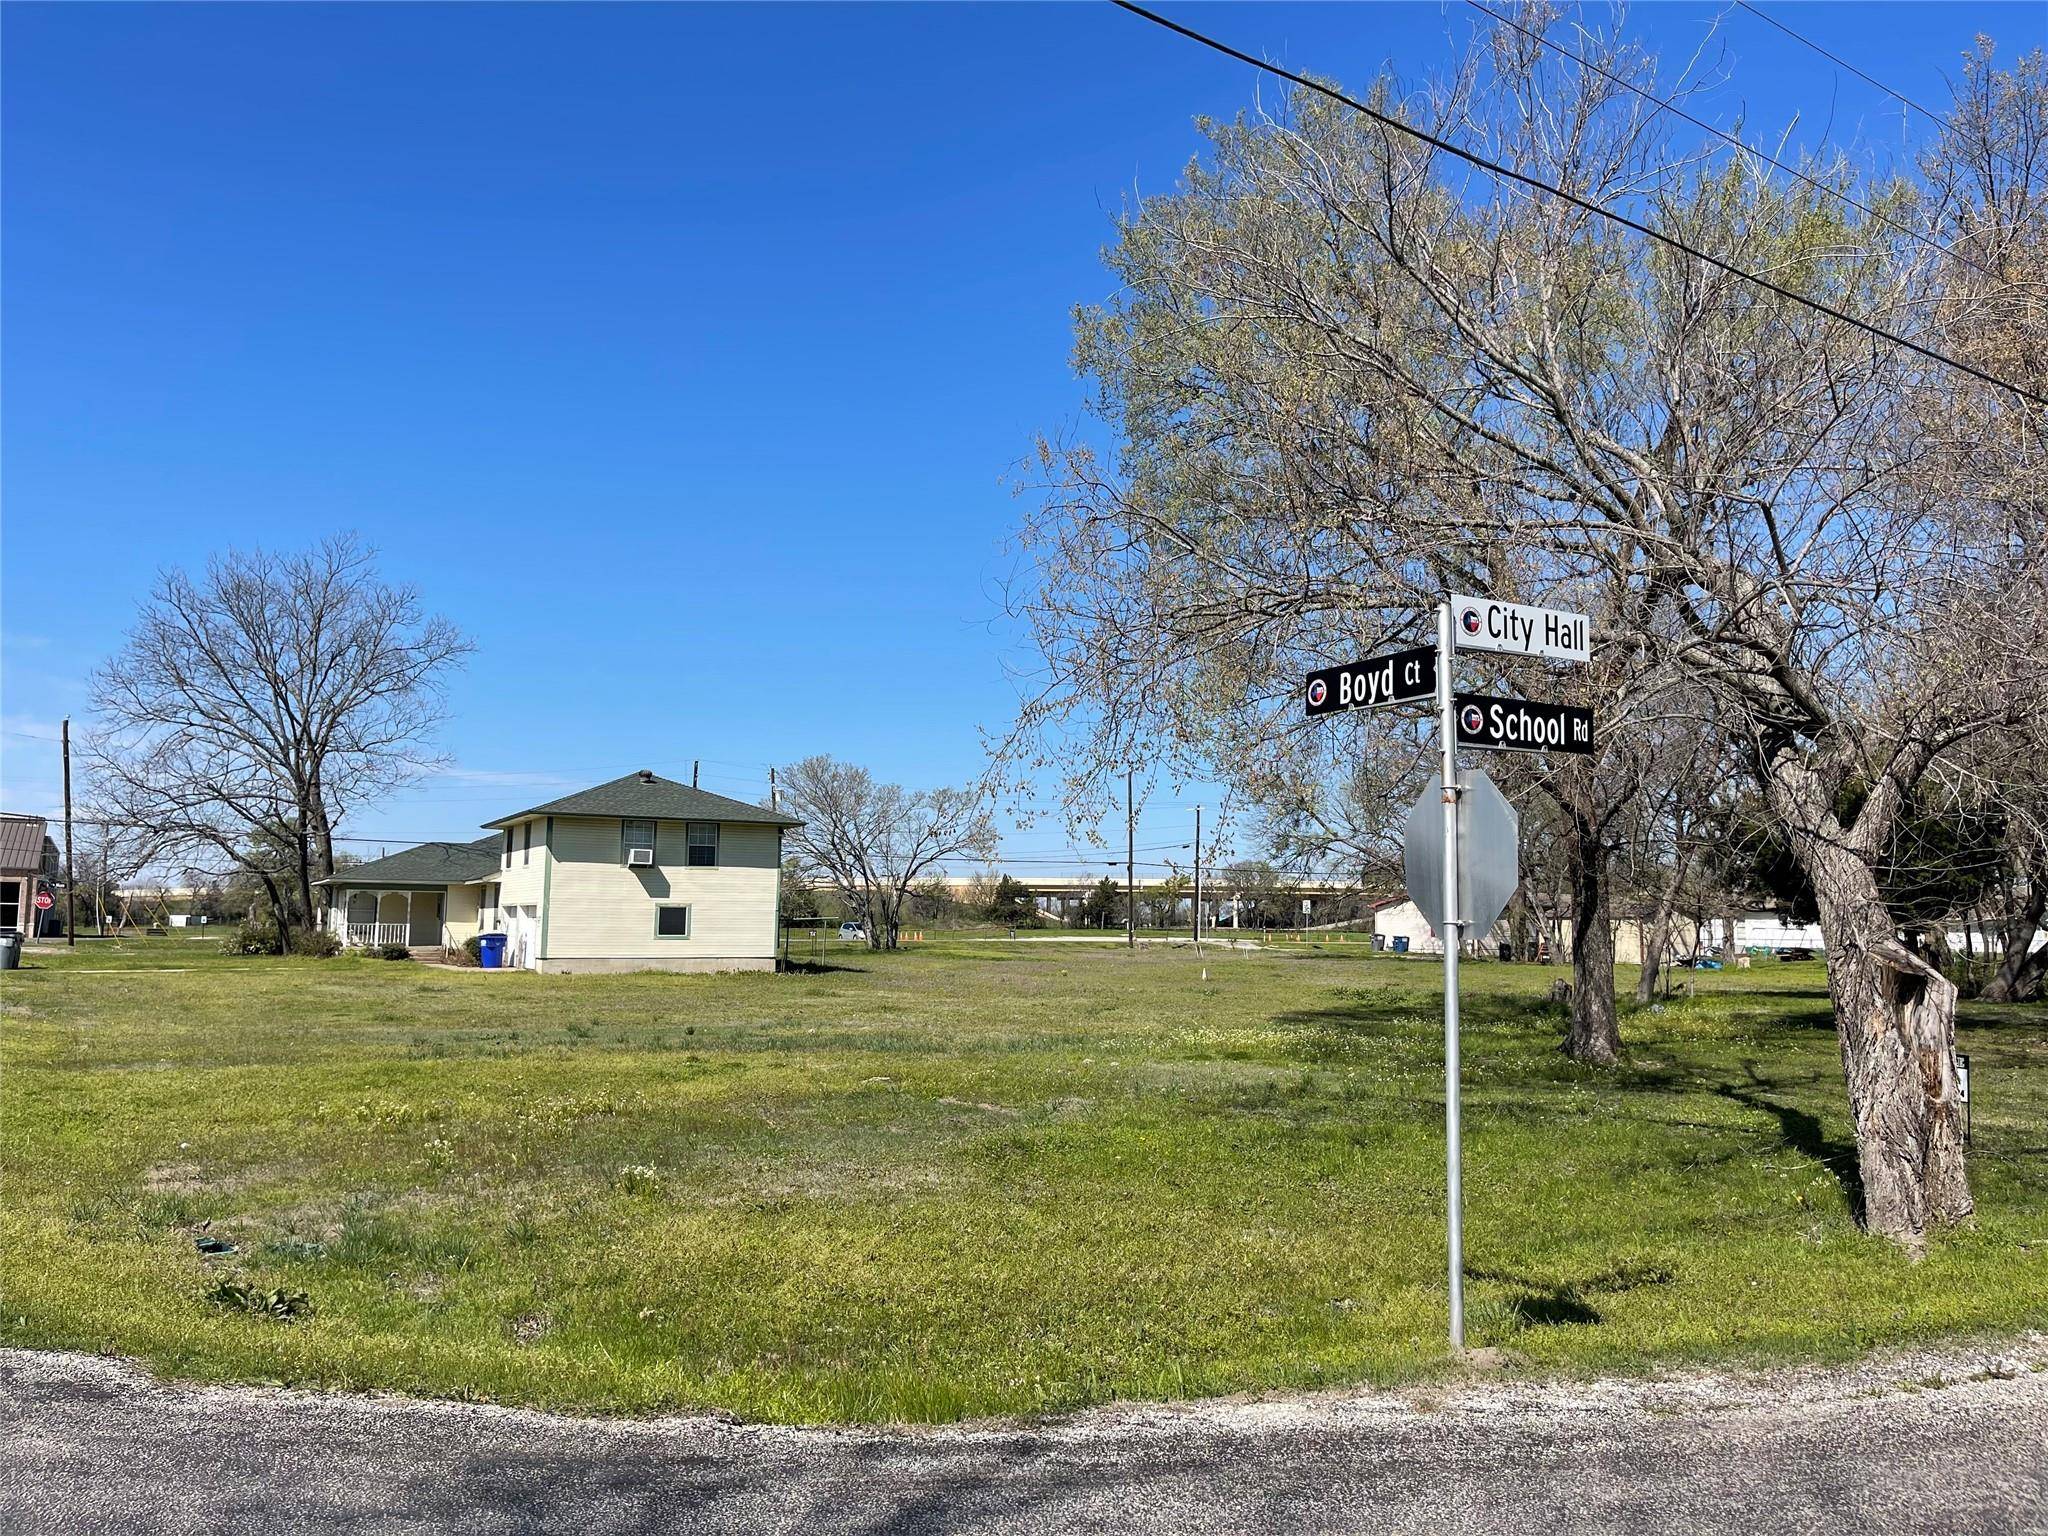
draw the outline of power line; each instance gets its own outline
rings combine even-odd
[[[1887,95],[1918,112],[1944,130],[1951,126],[1949,118],[1928,108],[1859,68],[1745,0],[1736,0],[1741,8]],[[1987,147],[1987,152],[2014,172],[2024,174],[2016,163],[2003,153]]]
[[[2042,395],[1848,313],[1826,302],[1803,295],[1605,206],[1483,156],[1377,110],[1336,89],[1252,55],[1141,6],[1133,0],[1111,0],[1119,8],[1231,58],[1351,108],[1375,122],[1416,139],[1495,176],[1512,180],[1649,238],[1752,285],[1837,320],[1871,336],[1968,375],[2032,403],[2048,408],[2048,395]]]
[[[1469,7],[1609,80],[1641,98],[1719,138],[1759,160],[1858,211],[1880,223],[1993,277],[1996,272],[1924,232],[1895,220],[1858,199],[1789,164],[1779,160],[1716,125],[1694,115],[1667,98],[1656,95],[1534,29],[1527,27],[1478,0],[1465,0]]]
[[[1741,8],[1867,83],[1916,111],[1943,128],[1949,126],[1946,118],[1882,82],[1766,13],[1747,0],[1736,0]]]

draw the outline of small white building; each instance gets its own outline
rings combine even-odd
[[[1734,947],[1738,953],[1754,949],[1776,952],[1788,949],[1807,949],[1819,953],[1825,949],[1825,940],[1818,923],[1794,923],[1781,913],[1765,908],[1751,908],[1732,913]],[[1724,918],[1709,921],[1698,930],[1698,945],[1702,954],[1720,954],[1726,931]]]
[[[491,835],[468,843],[431,843],[340,871],[327,881],[327,926],[349,946],[453,947],[482,932],[506,934],[506,965],[547,972],[772,970],[776,964],[783,833],[800,822],[775,811],[697,789],[644,771],[487,822]]]
[[[1374,905],[1372,921],[1376,947],[1390,952],[1397,950],[1396,940],[1405,937],[1407,953],[1441,955],[1444,943],[1414,901],[1404,897],[1390,899]],[[1501,939],[1507,933],[1505,924],[1497,923],[1494,929],[1482,939],[1467,941],[1461,953],[1498,954]]]

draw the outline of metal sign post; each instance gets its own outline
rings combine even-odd
[[[1462,928],[1458,906],[1459,830],[1456,754],[1457,734],[1454,713],[1455,637],[1451,605],[1447,600],[1438,608],[1438,705],[1440,732],[1444,851],[1443,886],[1443,933],[1449,1313],[1449,1340],[1453,1352],[1465,1348],[1462,1284],[1462,1211],[1460,1062],[1459,955]]]
[[[1411,812],[1403,845],[1409,895],[1443,937],[1449,1341],[1455,1353],[1465,1348],[1464,1318],[1459,960],[1465,935],[1489,933],[1518,886],[1519,825],[1512,808],[1483,772],[1461,783],[1457,762],[1459,747],[1579,755],[1593,751],[1593,716],[1584,708],[1457,693],[1456,665],[1460,642],[1474,650],[1580,663],[1590,655],[1590,623],[1583,615],[1449,593],[1437,607],[1437,644],[1308,673],[1302,683],[1308,717],[1433,699],[1439,719],[1440,771]],[[1430,825],[1432,796],[1440,803],[1440,827]],[[1469,831],[1472,847],[1460,848]]]

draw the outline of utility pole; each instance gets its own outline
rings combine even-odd
[[[65,717],[61,727],[63,774],[65,840],[66,928],[67,946],[75,947],[75,885],[73,867],[73,819],[69,720]],[[35,925],[32,918],[28,924],[32,931]]]
[[[1135,950],[1136,928],[1134,834],[1133,770],[1127,766],[1126,782],[1127,816],[1127,925],[1128,947]]]
[[[1460,919],[1458,879],[1459,844],[1456,730],[1454,697],[1456,648],[1451,601],[1447,599],[1438,608],[1438,699],[1444,839],[1443,908],[1444,912],[1443,959],[1444,982],[1449,1319],[1450,1346],[1455,1353],[1464,1350],[1462,1278],[1462,1190],[1461,1157],[1459,951],[1463,925]]]
[[[1195,810],[1194,851],[1193,939],[1195,946],[1199,949],[1202,921],[1202,890],[1201,833],[1202,807],[1198,804]]]
[[[103,820],[102,827],[101,860],[95,884],[95,913],[96,935],[104,938],[105,928],[105,895],[109,864],[110,824]]]
[[[773,764],[769,767],[769,780],[771,795],[771,810],[779,810],[779,793],[776,776],[776,768]]]
[[[693,760],[691,786],[693,790],[698,788],[699,773],[699,760]]]

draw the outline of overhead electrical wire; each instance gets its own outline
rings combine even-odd
[[[1614,83],[1662,109],[1740,149],[1747,154],[1884,225],[1991,276],[1993,271],[1927,233],[1902,224],[1858,199],[1769,154],[1712,123],[1694,115],[1667,98],[1648,91],[1533,28],[1523,25],[1479,0],[1466,0],[1467,6]]]
[[[1735,0],[1739,7],[1882,92],[1916,111],[1944,129],[1948,126],[1947,118],[1891,87],[1775,18],[1747,0]]]
[[[1825,315],[1870,336],[1960,372],[2040,406],[2048,407],[2047,397],[1819,300],[1799,293],[1606,206],[1481,155],[1374,108],[1330,86],[1260,58],[1129,0],[1110,0],[1115,6],[1230,58],[1342,104],[1383,126],[1418,140],[1494,176],[1517,182],[1680,252],[1758,288]]]

